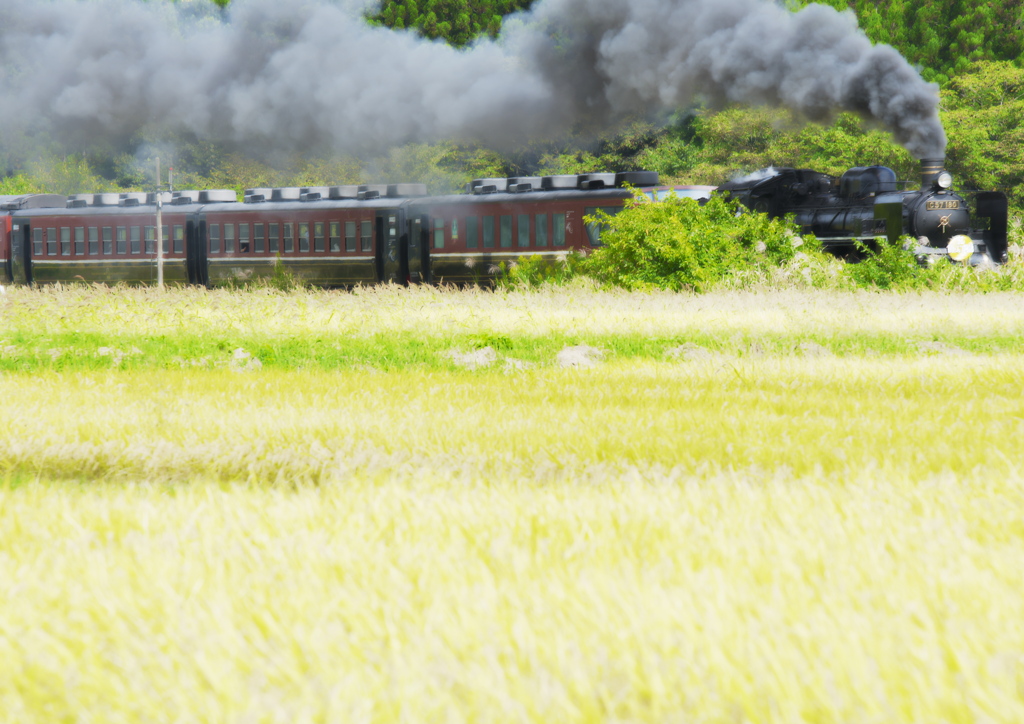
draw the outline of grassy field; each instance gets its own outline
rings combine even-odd
[[[1024,720],[1024,309],[1017,296],[800,292],[630,295],[574,289],[538,293],[378,289],[357,294],[8,288],[0,305],[0,721],[352,721],[1007,722]]]

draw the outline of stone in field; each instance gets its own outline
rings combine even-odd
[[[798,345],[797,349],[801,352],[803,356],[810,357],[830,357],[834,356],[831,350],[819,344],[812,342],[805,342]]]
[[[487,367],[497,361],[497,355],[492,347],[488,346],[487,347],[469,352],[461,352],[457,350],[452,350],[447,353],[456,365],[471,370],[483,367]]]
[[[714,353],[701,346],[694,343],[687,342],[679,346],[670,349],[666,351],[665,355],[672,359],[690,361],[709,360],[715,357]]]
[[[526,361],[513,358],[505,358],[503,370],[508,373],[530,369],[535,366],[533,363]]]
[[[584,368],[594,367],[604,359],[604,351],[587,345],[578,345],[565,348],[556,355],[556,362],[560,367],[567,368],[573,367]]]

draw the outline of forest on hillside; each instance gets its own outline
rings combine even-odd
[[[731,105],[715,110],[696,104],[654,121],[639,111],[595,137],[591,129],[578,129],[557,141],[536,140],[501,151],[455,138],[444,142],[408,144],[370,155],[312,152],[258,158],[236,147],[182,133],[171,139],[134,138],[130,148],[98,147],[85,152],[55,152],[21,160],[9,155],[0,194],[39,190],[63,193],[142,188],[151,182],[153,148],[173,146],[176,186],[238,187],[274,185],[315,185],[327,183],[426,181],[435,192],[455,189],[472,177],[640,169],[657,170],[667,181],[716,184],[734,174],[770,166],[795,165],[837,174],[854,165],[885,164],[896,169],[901,178],[915,178],[917,161],[882,129],[850,113],[840,113],[828,124],[808,123],[788,109]],[[824,4],[854,12],[859,26],[872,42],[892,45],[929,81],[940,85],[940,114],[948,136],[947,163],[962,188],[1006,190],[1018,210],[1024,207],[1024,135],[1018,120],[1024,117],[1024,0],[818,0]],[[471,46],[477,38],[498,36],[506,15],[531,8],[530,0],[383,0],[367,14],[366,23],[415,33],[460,48]],[[786,0],[793,11],[811,3],[806,0]],[[216,0],[229,16],[231,0]],[[180,0],[199,4],[209,0]]]

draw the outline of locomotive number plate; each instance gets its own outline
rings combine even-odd
[[[934,200],[926,202],[926,210],[930,211],[941,210],[957,210],[960,208],[960,204],[959,200]]]

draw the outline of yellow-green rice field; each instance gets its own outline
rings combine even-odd
[[[0,306],[0,722],[1013,722],[1024,720],[1024,307],[1017,295],[887,294],[784,291],[632,295],[579,288],[538,292],[373,289],[355,293],[98,289],[6,289]]]

